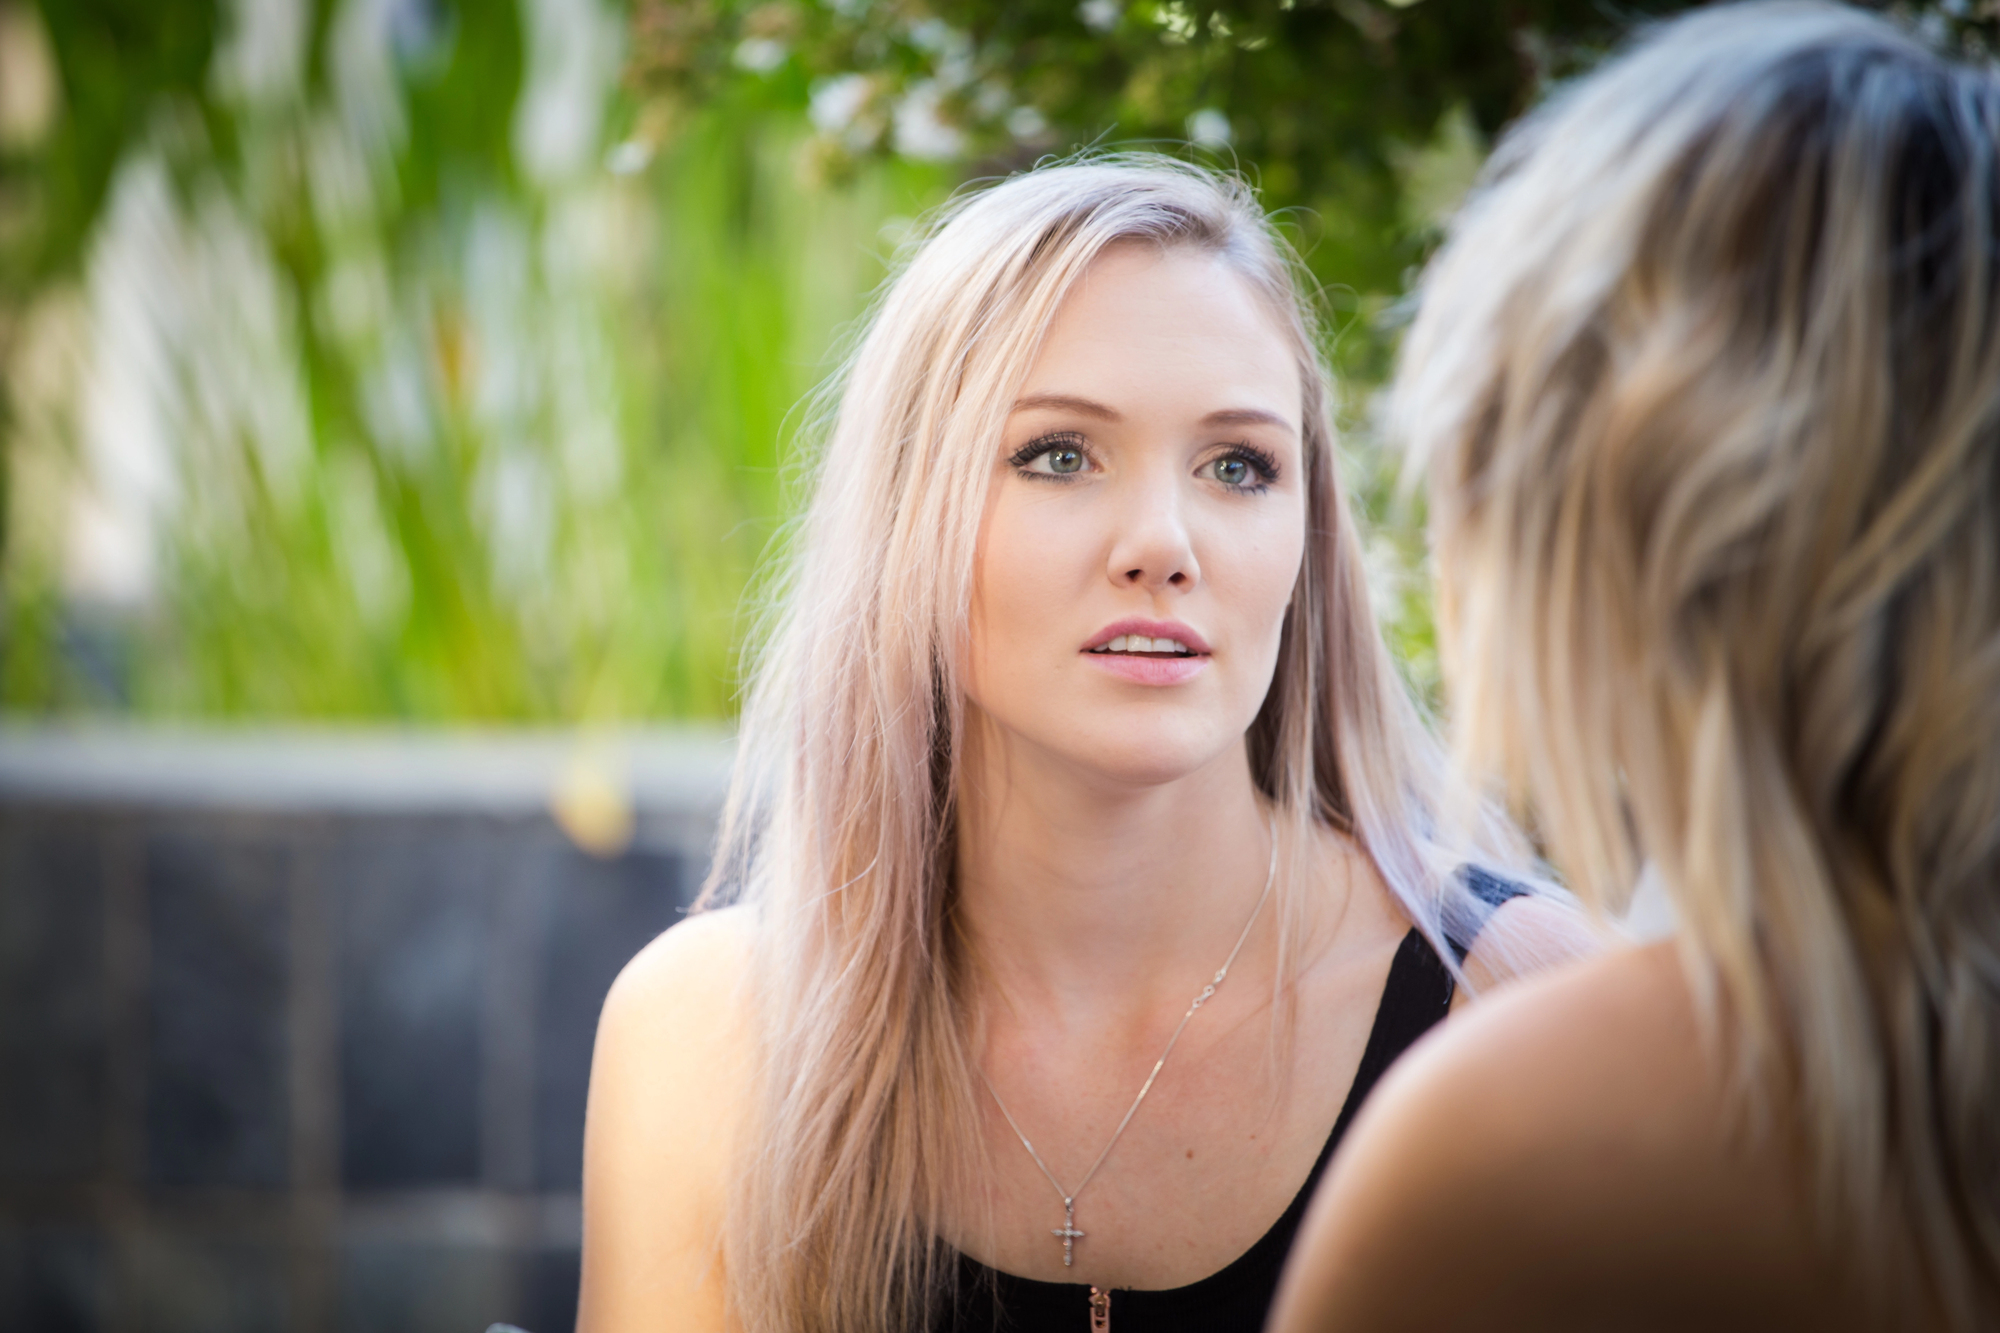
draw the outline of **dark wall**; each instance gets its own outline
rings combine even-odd
[[[623,962],[675,919],[701,877],[700,857],[646,842],[609,861],[582,855],[546,818],[487,815],[341,816],[0,803],[0,1330],[477,1332],[497,1320],[545,1333],[572,1327],[576,1289],[582,1123],[592,1035],[605,991]]]

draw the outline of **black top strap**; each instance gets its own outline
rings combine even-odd
[[[1529,891],[1525,886],[1470,863],[1459,868],[1455,876],[1480,906],[1467,920],[1446,922],[1446,936],[1458,964],[1462,966],[1483,928],[1497,909],[1512,899],[1528,895]]]

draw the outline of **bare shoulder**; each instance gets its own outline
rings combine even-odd
[[[1677,1123],[1674,1112],[1719,1090],[1703,1045],[1695,1008],[1678,959],[1670,944],[1602,951],[1519,979],[1456,1018],[1403,1059],[1385,1082],[1383,1104],[1435,1114],[1453,1107],[1460,1098],[1474,1098],[1481,1132],[1541,1139],[1565,1137],[1612,1107],[1655,1105]],[[1496,913],[1496,927],[1504,913],[1576,916],[1561,905],[1519,899]],[[1570,928],[1558,916],[1554,931]]]
[[[626,965],[604,1003],[592,1064],[584,1170],[585,1248],[579,1328],[594,1333],[662,1326],[696,1329],[723,1329],[720,1242],[735,1127],[742,1121],[750,1093],[751,1048],[747,988],[754,919],[746,909],[729,908],[692,917],[661,935]]]
[[[1440,1028],[1393,1068],[1358,1119],[1303,1227],[1273,1329],[1645,1328],[1786,1326],[1810,1315],[1816,1328],[1849,1326],[1812,1247],[1785,1152],[1751,1142],[1730,1109],[1721,1072],[1704,1041],[1693,999],[1671,944],[1619,950],[1513,984]]]
[[[730,907],[690,916],[656,938],[629,961],[616,980],[606,1000],[606,1019],[685,1023],[692,1019],[723,1017],[734,1003],[748,964],[754,918],[747,907]]]
[[[629,961],[612,986],[604,1004],[593,1061],[592,1102],[600,1090],[638,1100],[652,1110],[674,1109],[682,1131],[670,1137],[684,1145],[696,1124],[687,1120],[747,1071],[747,984],[754,918],[746,908],[727,908],[690,917],[662,934]]]
[[[1451,1159],[1453,1184],[1461,1195],[1476,1182],[1493,1189],[1533,1181],[1537,1197],[1548,1198],[1548,1167],[1572,1161],[1579,1139],[1613,1133],[1596,1151],[1618,1150],[1628,1171],[1642,1152],[1684,1150],[1666,1139],[1705,1132],[1722,1103],[1678,960],[1669,946],[1621,950],[1521,979],[1464,1012],[1416,1047],[1391,1071],[1355,1126],[1383,1148],[1408,1149],[1412,1136],[1437,1135],[1437,1159]],[[1592,1171],[1580,1183],[1603,1178]]]

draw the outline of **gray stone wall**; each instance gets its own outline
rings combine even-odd
[[[579,1178],[585,1092],[597,1009],[619,967],[679,914],[700,882],[729,752],[717,737],[628,737],[609,763],[636,807],[636,836],[614,857],[585,855],[544,812],[572,744],[560,737],[218,737],[0,731],[0,1329],[125,1332],[266,1330],[475,1333],[497,1320],[548,1333],[573,1325],[580,1235]]]

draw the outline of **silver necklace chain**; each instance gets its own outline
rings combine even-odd
[[[1061,1229],[1052,1229],[1052,1234],[1063,1241],[1065,1267],[1073,1266],[1073,1243],[1087,1234],[1074,1227],[1075,1198],[1091,1183],[1139,1109],[1192,1017],[1217,991],[1238,956],[1271,893],[1275,880],[1277,849],[1274,827],[1267,826],[1271,849],[1265,885],[1250,916],[1224,962],[1204,989],[1194,998],[1115,1131],[1075,1189],[1066,1189],[1051,1171],[1019,1125],[981,1065],[976,1070],[1006,1120],[1038,1168],[1062,1198],[1066,1221]]]

